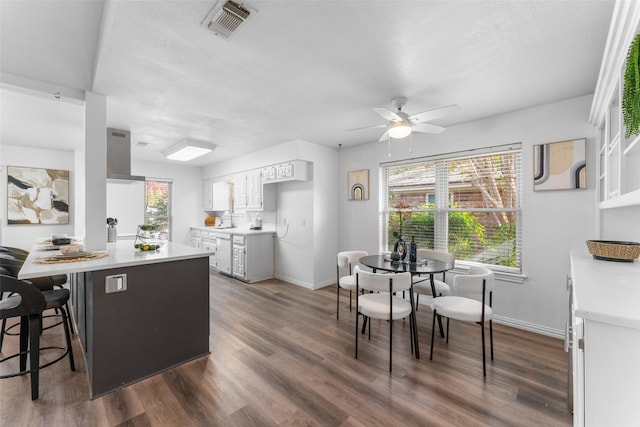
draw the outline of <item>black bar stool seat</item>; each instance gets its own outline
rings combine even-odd
[[[68,355],[71,370],[75,372],[75,366],[70,332],[68,324],[68,314],[65,307],[70,295],[67,289],[56,289],[43,292],[26,281],[22,281],[8,275],[0,275],[0,294],[6,293],[10,296],[0,301],[0,319],[6,319],[14,317],[20,317],[20,351],[0,360],[0,364],[16,357],[20,357],[20,367],[18,372],[0,376],[1,379],[29,373],[31,377],[31,387],[32,401],[39,398],[39,370],[59,361]],[[41,366],[40,361],[40,341],[42,312],[48,309],[56,309],[60,311],[66,339],[66,347],[45,347],[63,350],[62,354],[55,359]],[[29,355],[29,367],[27,370],[27,355]]]

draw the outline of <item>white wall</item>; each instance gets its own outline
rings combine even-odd
[[[75,207],[76,203],[74,186],[76,178],[74,171],[74,153],[70,151],[61,151],[32,148],[9,145],[3,142],[0,163],[3,167],[3,171],[0,184],[3,189],[0,204],[3,214],[1,241],[1,245],[17,247],[28,250],[39,240],[50,238],[52,234],[66,234],[70,236],[74,235]],[[66,170],[70,170],[70,186],[69,190],[70,204],[70,223],[66,225],[49,225],[41,224],[19,225],[7,225],[6,214],[6,193],[7,179],[6,166],[19,166]]]
[[[612,240],[640,242],[640,206],[630,206],[603,210],[600,212],[601,216],[601,234],[600,238],[604,240]]]
[[[596,130],[587,123],[592,96],[584,96],[552,104],[532,108],[452,127],[440,135],[415,135],[413,141],[413,154],[409,154],[408,142],[392,142],[392,160],[468,150],[474,148],[521,142],[523,146],[523,271],[526,276],[524,283],[517,283],[498,281],[494,297],[494,309],[501,322],[555,336],[562,336],[568,313],[568,294],[565,287],[566,276],[569,271],[568,253],[572,247],[584,247],[584,241],[595,236],[595,164]],[[368,144],[341,150],[338,176],[344,177],[339,181],[338,247],[340,251],[360,249],[375,253],[379,251],[378,224],[378,164],[389,160],[386,143],[373,142]],[[579,190],[533,192],[532,145],[587,137],[587,189]],[[370,169],[371,196],[369,201],[348,202],[346,178],[348,170]]]
[[[137,181],[131,182],[123,181],[121,182],[107,182],[106,189],[106,218],[117,218],[117,235],[119,239],[126,237],[135,239],[137,231],[137,226],[145,222],[145,181]]]

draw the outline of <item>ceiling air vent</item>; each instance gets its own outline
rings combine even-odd
[[[201,24],[222,38],[229,39],[234,35],[242,24],[250,17],[251,13],[256,11],[242,4],[228,0],[218,2],[209,13]]]

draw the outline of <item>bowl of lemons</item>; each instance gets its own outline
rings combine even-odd
[[[155,241],[157,242],[137,242],[134,244],[134,248],[141,251],[154,251],[158,250],[163,246],[163,242],[159,242]]]

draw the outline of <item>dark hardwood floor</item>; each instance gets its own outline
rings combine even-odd
[[[452,321],[449,345],[437,336],[433,362],[429,360],[431,311],[423,306],[418,312],[421,359],[417,360],[410,354],[408,321],[395,321],[393,328],[393,373],[388,372],[388,323],[373,320],[371,342],[361,335],[359,359],[354,359],[354,313],[349,312],[347,291],[341,295],[340,321],[335,318],[335,286],[313,291],[274,280],[251,285],[211,273],[211,314],[210,355],[96,399],[89,400],[86,372],[78,341],[74,339],[77,372],[71,372],[66,359],[41,371],[40,400],[30,401],[28,376],[0,380],[0,426],[266,426],[270,425],[361,426],[571,426],[572,418],[566,407],[566,381],[567,357],[560,340],[494,324],[495,361],[488,360],[486,380],[482,375],[479,326]],[[43,345],[63,342],[61,327],[43,333]],[[18,346],[17,337],[7,337],[3,355],[14,352]]]

